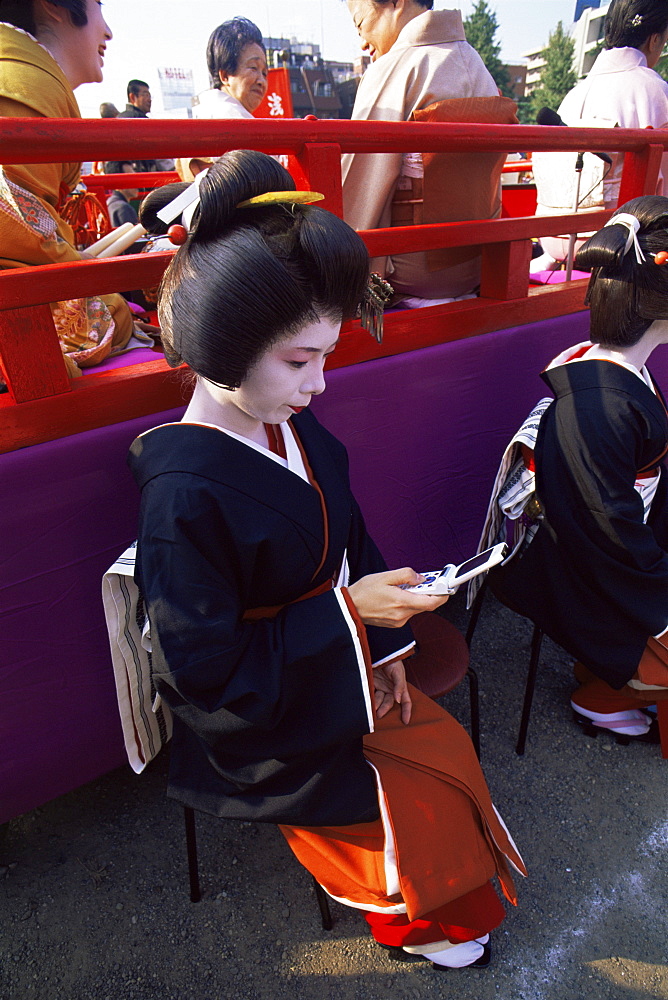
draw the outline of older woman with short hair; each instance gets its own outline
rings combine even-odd
[[[212,87],[198,96],[198,102],[192,110],[195,118],[251,118],[266,94],[267,88],[267,71],[266,52],[259,28],[249,19],[238,17],[219,25],[212,33],[207,44],[207,64]]]
[[[266,53],[260,29],[247,18],[237,17],[218,26],[211,34],[207,46],[207,64],[211,84],[211,88],[199,94],[193,107],[193,117],[200,119],[250,119],[264,97],[268,88]],[[214,161],[211,157],[188,158],[176,160],[176,168],[183,181],[192,182],[194,177]]]

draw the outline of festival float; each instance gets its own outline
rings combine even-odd
[[[3,534],[0,795],[0,823],[124,764],[125,755],[100,592],[103,573],[135,537],[139,495],[124,461],[133,438],[155,424],[180,418],[188,393],[188,381],[154,352],[133,352],[68,378],[49,308],[49,302],[157,285],[173,254],[158,252],[0,272],[0,368],[8,390],[0,395],[0,467]],[[587,337],[586,278],[530,285],[531,237],[575,233],[584,221],[575,214],[534,218],[530,186],[513,198],[506,192],[507,217],[363,232],[371,256],[452,247],[482,247],[482,279],[478,298],[386,313],[382,343],[376,342],[356,320],[343,328],[340,345],[330,361],[327,392],[313,404],[318,416],[349,448],[353,486],[370,528],[390,565],[422,569],[462,560],[475,551],[497,465],[507,441],[543,392],[538,373],[559,351]],[[625,159],[619,202],[654,191],[668,131],[303,120],[270,117],[249,121],[169,121],[0,119],[3,163],[109,160],[215,155],[237,147],[287,155],[297,187],[324,193],[326,209],[342,215],[341,152],[446,151],[469,156],[477,151],[622,151]],[[112,175],[92,182],[100,188],[136,185],[137,175]],[[668,359],[658,357],[652,371],[668,392]],[[586,230],[600,229],[611,212],[587,213]]]

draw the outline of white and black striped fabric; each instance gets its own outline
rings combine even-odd
[[[125,746],[129,761],[134,771],[139,774],[172,736],[172,717],[168,706],[162,703],[152,681],[150,631],[142,596],[134,581],[136,546],[135,541],[116,561],[103,576],[102,594]]]

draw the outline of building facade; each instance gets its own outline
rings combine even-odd
[[[352,108],[350,93],[356,90],[355,72],[352,63],[322,60],[319,44],[299,42],[296,38],[263,38],[269,67],[286,68],[289,73],[294,115],[300,118],[311,115],[324,119],[349,118]]]

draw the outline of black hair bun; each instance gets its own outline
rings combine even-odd
[[[156,214],[172,201],[180,194],[190,186],[188,183],[174,182],[155,189],[148,194],[142,201],[138,213],[139,221],[149,234],[156,236],[166,236],[171,223],[164,223]],[[173,222],[179,222],[176,218]]]
[[[260,152],[251,150],[234,150],[225,154],[211,166],[200,182],[200,203],[199,218],[196,228],[196,238],[198,242],[214,239],[229,225],[240,203],[271,191],[295,191],[295,184],[290,174],[274,158]],[[248,211],[257,211],[253,207]]]
[[[580,249],[576,255],[574,263],[577,269],[589,272],[595,268],[603,267],[612,272],[621,269],[625,255],[625,250],[629,234],[629,227],[621,223],[613,226],[612,219],[609,224],[589,238]]]

